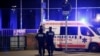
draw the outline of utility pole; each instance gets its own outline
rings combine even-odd
[[[1,15],[2,12],[0,8],[0,31],[2,28],[2,13]]]
[[[22,0],[20,0],[20,28],[21,30],[23,25],[22,22],[23,22],[22,15]]]
[[[48,20],[50,20],[49,17],[49,0],[48,1]]]
[[[65,37],[66,35],[65,42],[65,52],[69,51],[67,50],[67,46],[68,39],[67,34],[67,26],[68,16],[70,12],[71,8],[70,4],[69,4],[68,0],[65,0],[63,4],[62,11],[63,17],[65,20],[65,26],[66,24],[65,29],[65,35],[66,33]]]
[[[77,13],[78,15],[77,11],[78,13],[77,8],[77,0],[76,0],[76,4],[75,13],[75,21],[77,21],[78,16]]]
[[[41,24],[43,21],[43,8],[42,5],[43,7],[43,2],[45,1],[41,0]]]
[[[45,21],[46,20],[45,15],[45,10],[44,10],[46,7],[46,2],[45,4],[44,0],[41,0],[41,23]]]

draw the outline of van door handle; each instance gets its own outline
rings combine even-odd
[[[75,36],[75,39],[77,39],[77,36]]]
[[[82,36],[80,36],[80,39],[82,39]]]

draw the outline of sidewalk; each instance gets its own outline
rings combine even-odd
[[[12,51],[4,52],[0,52],[0,56],[38,56],[38,51],[36,50],[25,50],[21,51]],[[96,53],[84,52],[70,52],[66,53],[63,51],[54,51],[54,56],[99,56],[100,54],[100,53]],[[48,54],[46,50],[45,56],[48,56]]]
[[[38,56],[38,51],[36,50],[26,50],[22,51],[14,51],[4,52],[0,52],[0,56]],[[66,56],[66,53],[59,51],[54,51],[54,56]],[[48,56],[48,54],[46,50],[45,56]]]

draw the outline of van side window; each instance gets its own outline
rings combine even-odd
[[[60,35],[65,35],[65,27],[60,27]]]
[[[78,27],[67,27],[67,34],[70,35],[78,35]],[[61,27],[60,30],[60,35],[65,35],[65,30],[66,32],[65,27]]]
[[[88,28],[84,27],[79,28],[81,29],[81,34],[85,36],[94,36],[92,32],[88,29]]]

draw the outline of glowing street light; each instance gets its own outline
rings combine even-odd
[[[66,29],[65,27],[66,32],[65,30],[66,35],[66,39],[65,43],[66,45],[65,52],[67,52],[67,39],[68,41],[67,36],[67,26],[68,16],[71,10],[71,6],[69,2],[67,1],[69,0],[65,0],[63,5],[62,10],[63,17],[66,21]]]
[[[99,22],[100,22],[100,14],[97,14],[96,17],[96,21]]]
[[[79,20],[83,23],[86,23],[86,18],[81,18],[81,20]]]
[[[15,11],[17,6],[15,5],[10,6],[13,8],[11,9],[14,13]]]

